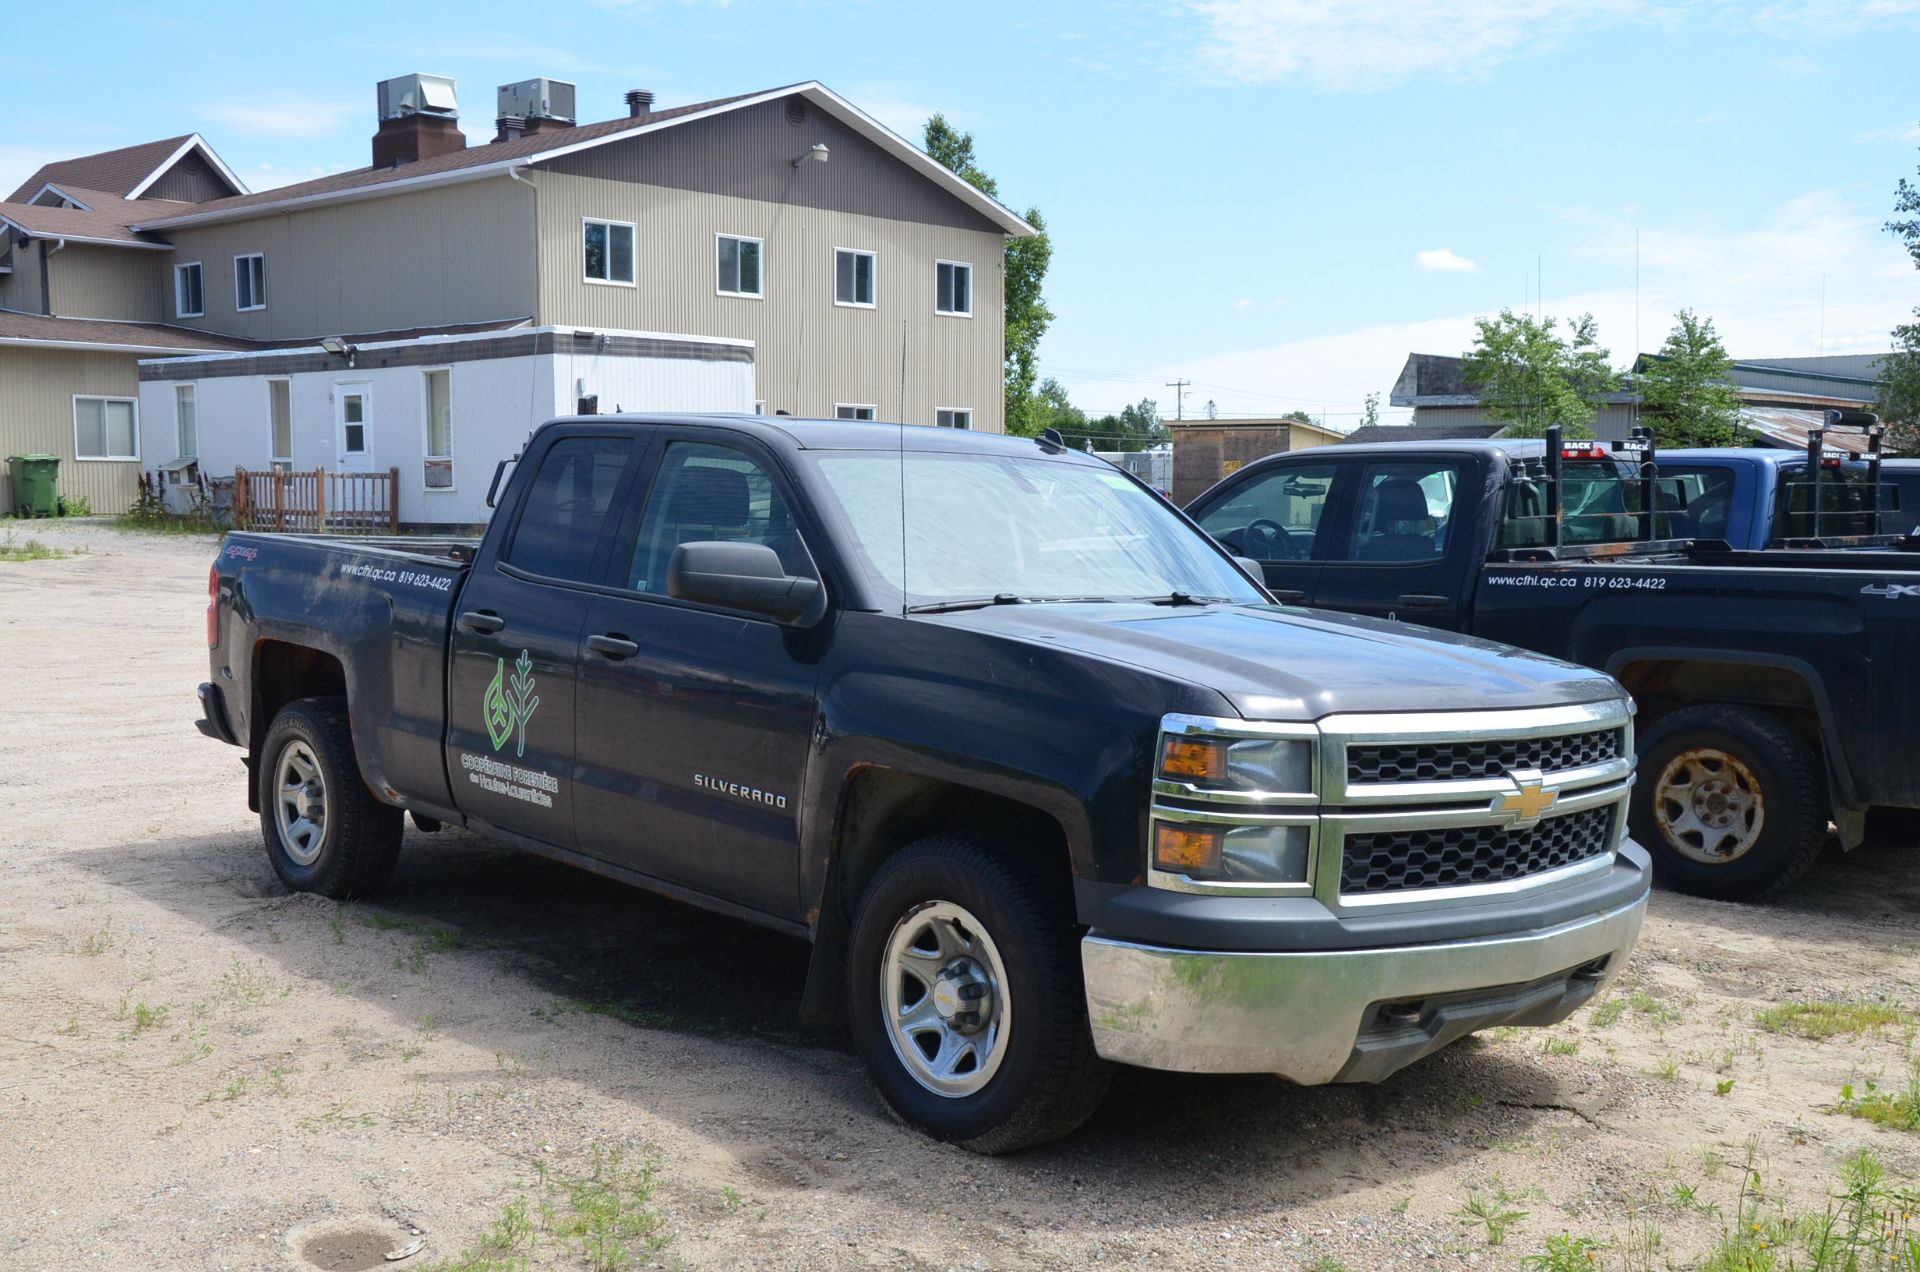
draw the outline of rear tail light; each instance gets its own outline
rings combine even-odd
[[[218,645],[218,625],[217,604],[219,581],[218,565],[216,564],[209,569],[208,590],[208,603],[206,613],[207,642],[210,649]]]

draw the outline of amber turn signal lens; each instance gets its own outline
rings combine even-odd
[[[1215,828],[1203,829],[1156,824],[1154,860],[1158,869],[1185,873],[1218,871],[1225,831]]]
[[[1166,776],[1218,782],[1224,779],[1227,773],[1228,742],[1220,739],[1169,737],[1165,742],[1161,763],[1161,773]]]

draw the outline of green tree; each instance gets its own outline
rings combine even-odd
[[[1475,346],[1463,354],[1465,378],[1490,416],[1505,423],[1511,437],[1541,437],[1550,425],[1561,424],[1565,437],[1591,437],[1596,401],[1619,386],[1619,377],[1609,364],[1609,351],[1599,344],[1592,315],[1583,315],[1569,324],[1570,339],[1557,335],[1557,319],[1540,319],[1503,308],[1496,319],[1477,319]]]
[[[1032,435],[1036,436],[1048,428],[1057,429],[1071,441],[1077,440],[1089,432],[1087,416],[1083,410],[1072,405],[1065,389],[1051,376],[1039,383],[1033,398],[1037,425]]]
[[[1875,410],[1888,422],[1890,439],[1897,449],[1910,453],[1920,450],[1920,321],[1898,325],[1891,332],[1895,349],[1881,360]],[[1899,238],[1920,269],[1920,186],[1902,178],[1896,185],[1895,218],[1886,223],[1885,229]],[[1920,320],[1920,307],[1915,307],[1914,317]]]
[[[1024,218],[1037,232],[1031,237],[1006,240],[1003,264],[1004,308],[1004,384],[1006,432],[1034,436],[1050,425],[1043,422],[1044,410],[1036,398],[1037,347],[1054,316],[1044,299],[1043,285],[1053,252],[1043,216],[1038,207],[1028,207]],[[929,155],[988,196],[998,198],[997,183],[977,165],[972,134],[957,130],[939,112],[926,121],[923,146]]]
[[[1139,403],[1127,406],[1118,415],[1110,414],[1089,422],[1085,431],[1092,436],[1092,449],[1107,451],[1141,450],[1170,440],[1171,434],[1162,421],[1154,399],[1142,399]]]
[[[1376,391],[1369,393],[1365,396],[1360,426],[1367,427],[1379,424],[1379,410],[1380,394]],[[1302,422],[1311,422],[1306,419]]]
[[[1740,395],[1728,376],[1734,364],[1716,333],[1712,318],[1700,318],[1689,309],[1677,311],[1674,324],[1660,351],[1649,360],[1641,381],[1642,415],[1663,447],[1728,446],[1743,444],[1748,435],[1739,425]]]
[[[1281,419],[1311,424],[1315,422],[1310,414],[1299,408],[1288,412],[1281,416]]]

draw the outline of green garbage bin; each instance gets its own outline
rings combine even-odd
[[[58,510],[57,477],[60,457],[48,454],[15,455],[8,458],[12,509],[16,514],[35,517],[56,515]]]

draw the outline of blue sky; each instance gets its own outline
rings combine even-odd
[[[980,159],[1010,203],[1044,210],[1057,245],[1047,293],[1058,317],[1042,348],[1044,366],[1095,412],[1151,395],[1173,413],[1172,378],[1192,379],[1187,412],[1276,413],[1296,406],[1351,426],[1368,390],[1387,391],[1407,351],[1460,352],[1476,315],[1529,304],[1558,315],[1593,310],[1618,364],[1658,344],[1677,306],[1712,315],[1737,357],[1884,349],[1887,329],[1920,302],[1920,272],[1881,230],[1895,180],[1920,163],[1920,0],[1786,0],[1757,4],[1589,0],[1231,0],[1107,5],[604,1],[589,3],[323,6],[203,4],[184,11],[78,4],[13,11],[0,65],[12,92],[0,176],[10,186],[43,161],[196,129],[257,189],[366,163],[375,80],[420,69],[457,76],[469,138],[490,136],[494,85],[543,73],[580,84],[583,119],[618,116],[625,88],[652,88],[662,106],[817,78],[909,136],[934,108],[975,132]]]

